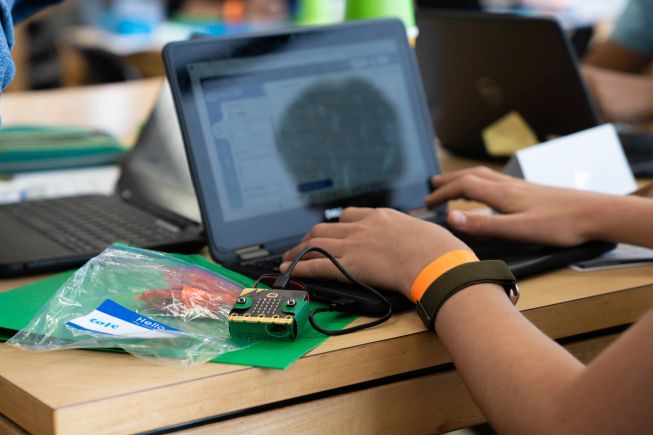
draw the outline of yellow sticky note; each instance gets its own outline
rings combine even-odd
[[[486,150],[490,155],[499,157],[512,155],[519,150],[537,144],[538,140],[534,132],[529,126],[523,117],[518,112],[514,111],[507,114],[486,128],[482,132],[482,136]]]

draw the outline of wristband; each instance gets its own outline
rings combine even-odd
[[[429,330],[434,331],[436,316],[442,305],[454,294],[472,285],[483,283],[493,283],[502,286],[513,304],[517,303],[519,292],[515,277],[503,261],[495,260],[489,260],[466,263],[455,267],[442,275],[431,284],[417,303],[416,309],[425,325]]]
[[[428,265],[419,273],[411,287],[411,298],[416,304],[430,285],[442,275],[453,268],[462,264],[479,261],[473,251],[466,249],[461,249],[448,252],[437,258]]]

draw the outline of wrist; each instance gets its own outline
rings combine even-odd
[[[403,259],[404,261],[398,265],[398,272],[395,276],[396,280],[394,287],[409,300],[415,302],[411,295],[413,284],[421,272],[439,257],[452,251],[465,250],[474,253],[467,245],[453,236],[449,235],[451,240],[441,239],[443,238],[425,240],[416,250],[412,251],[410,255]],[[436,225],[428,224],[434,227],[439,227]],[[440,226],[439,228],[444,231]]]
[[[478,261],[478,259],[474,252],[468,249],[454,249],[439,256],[424,267],[416,276],[410,288],[409,297],[413,302],[417,303],[425,292],[433,282],[452,269],[458,266],[466,263]]]
[[[514,276],[503,261],[495,260],[488,260],[464,263],[451,269],[436,279],[429,287],[417,303],[416,309],[425,326],[430,330],[434,331],[437,318],[441,309],[448,300],[465,289],[482,284],[496,284],[500,286],[513,304],[517,302],[519,295],[519,290]]]
[[[455,294],[444,302],[437,316],[435,326],[439,336],[446,329],[454,328],[461,325],[461,320],[469,317],[474,318],[485,313],[490,305],[506,307],[513,306],[507,296],[504,288],[497,284],[487,283],[482,283],[469,286]]]
[[[627,200],[627,197],[623,197],[599,194],[592,194],[587,197],[586,203],[581,206],[577,207],[573,219],[577,226],[577,232],[582,242],[594,240],[612,240],[609,236],[611,223],[615,221],[615,216],[612,216],[613,213],[623,214],[623,207],[620,207],[616,202]],[[617,216],[616,222],[622,222]]]

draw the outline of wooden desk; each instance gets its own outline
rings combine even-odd
[[[65,351],[37,354],[28,353],[0,344],[0,415],[0,432],[18,432],[17,426],[36,433],[119,433],[143,431],[175,426],[190,432],[223,432],[230,433],[286,431],[321,433],[432,433],[480,423],[484,419],[467,393],[437,337],[425,331],[416,315],[411,312],[395,316],[383,326],[348,336],[331,338],[285,371],[215,364],[184,370],[159,367],[127,355],[84,351]],[[580,273],[565,269],[520,282],[522,297],[518,306],[530,320],[552,337],[562,340],[563,344],[583,361],[588,361],[616,337],[624,325],[632,323],[653,305],[653,265],[635,268],[589,273]],[[157,83],[149,81],[122,86],[114,85],[97,89],[76,90],[78,123],[95,119],[117,127],[118,120],[84,115],[101,109],[113,114],[136,111],[144,115],[127,117],[119,130],[126,133],[143,120],[146,110],[133,107],[152,103]],[[29,110],[25,101],[47,101],[51,104],[62,105],[53,91],[40,100],[35,94],[22,100],[19,93],[5,99],[0,107],[6,120],[18,118],[13,109]],[[0,281],[0,292],[26,283],[29,279]],[[109,90],[124,96],[133,91],[137,98],[111,98]],[[86,99],[91,107],[86,111],[78,107]]]

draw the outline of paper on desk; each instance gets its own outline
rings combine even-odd
[[[118,166],[113,165],[91,168],[32,172],[15,175],[8,180],[0,182],[0,204],[18,202],[29,200],[51,198],[89,194],[101,194],[108,195],[113,193],[120,172]]]
[[[68,278],[73,275],[74,271],[70,271],[52,276],[47,278],[7,292],[0,293],[0,341],[5,341],[15,334],[15,332],[26,327],[39,310]],[[247,348],[223,354],[217,358],[213,362],[234,364],[279,369],[285,369],[302,356],[325,341],[329,337],[315,331],[306,324],[296,342],[262,341]],[[322,313],[319,320],[329,329],[342,329],[356,317],[337,313]],[[195,256],[184,256],[189,259]]]
[[[653,262],[653,249],[626,244],[619,244],[615,249],[604,254],[597,258],[576,263],[571,265],[574,270],[581,271],[592,271],[616,268],[628,267]]]
[[[634,192],[637,188],[635,180],[614,127],[610,124],[605,124],[518,151],[507,165],[505,172],[511,175],[520,176],[530,182],[557,187],[571,188],[609,194],[622,195]]]

